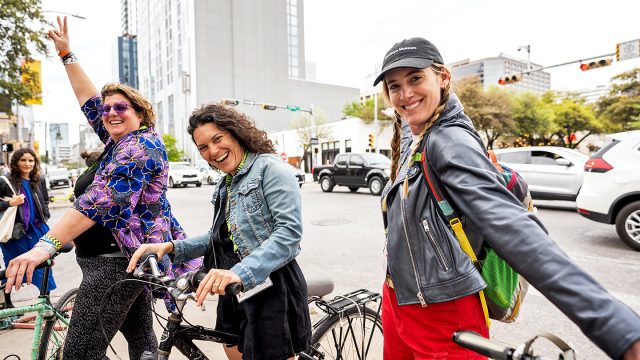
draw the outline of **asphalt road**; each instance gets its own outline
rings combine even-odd
[[[335,295],[362,288],[380,291],[385,270],[385,260],[382,252],[384,240],[378,197],[372,196],[365,188],[353,194],[346,188],[336,187],[332,193],[323,193],[318,184],[307,183],[302,186],[304,237],[302,245],[303,250],[298,259],[305,273],[323,273],[335,281]],[[540,217],[556,242],[576,263],[587,271],[615,296],[640,313],[640,279],[637,275],[640,271],[640,252],[631,251],[618,239],[613,226],[592,222],[577,215],[574,203],[558,202],[537,202]],[[602,359],[607,357],[585,337],[576,326],[539,293],[531,287],[518,322],[511,324],[493,322],[492,333],[495,339],[512,344],[518,344],[542,331],[550,331],[571,343],[578,351],[579,359]],[[168,194],[174,213],[189,235],[196,235],[206,232],[211,223],[213,211],[209,200],[213,187],[204,185],[200,188],[187,188],[171,189]],[[65,254],[58,257],[55,276],[59,288],[52,293],[59,297],[63,290],[77,286],[80,280],[80,274],[72,254]],[[202,313],[192,305],[187,313],[192,316],[191,321],[199,324],[211,326],[215,317],[215,299],[207,301],[207,311]],[[0,356],[9,351],[7,344],[21,343],[22,351],[29,340],[27,330],[9,332],[23,332],[21,340],[15,339],[11,336],[0,332]],[[27,289],[14,297],[29,300],[36,292],[32,289]],[[116,349],[122,358],[126,358],[126,348],[121,339],[116,342]],[[205,344],[204,349],[209,354],[220,354],[219,345]],[[64,208],[52,209],[52,224],[62,215]],[[548,346],[541,346],[543,353],[548,350]]]

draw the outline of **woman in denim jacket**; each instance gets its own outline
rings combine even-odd
[[[177,262],[205,255],[205,265],[211,269],[196,292],[196,301],[200,306],[208,294],[220,294],[217,312],[216,330],[240,335],[238,347],[224,348],[229,359],[288,359],[308,347],[311,333],[310,320],[307,303],[307,289],[304,277],[295,259],[300,252],[300,242],[302,237],[301,202],[297,181],[287,166],[273,154],[275,150],[265,132],[257,128],[247,116],[225,106],[210,104],[196,110],[190,117],[188,130],[202,156],[210,165],[227,174],[225,181],[220,181],[212,197],[215,213],[212,227],[207,234],[172,243],[142,245],[131,258],[128,271],[133,271],[139,257],[147,251],[155,251],[160,257],[171,252]],[[241,283],[245,291],[265,282],[273,284],[240,303],[235,296],[223,292],[229,283]]]

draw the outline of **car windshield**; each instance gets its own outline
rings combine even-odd
[[[390,167],[391,161],[388,157],[387,157],[381,154],[371,153],[364,153],[362,155],[367,163],[370,165],[389,165]]]
[[[173,170],[182,170],[191,169],[191,166],[187,164],[170,164],[170,168]]]

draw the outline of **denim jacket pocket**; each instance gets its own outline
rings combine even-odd
[[[260,209],[262,205],[263,201],[263,197],[261,186],[261,177],[257,177],[247,182],[244,186],[240,187],[238,191],[239,195],[238,197],[242,207],[244,211],[250,213],[254,213]]]

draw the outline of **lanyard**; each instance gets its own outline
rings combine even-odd
[[[230,240],[233,242],[234,252],[238,252],[238,247],[234,240],[233,235],[230,216],[230,206],[231,190],[231,186],[233,175],[229,173],[225,178],[226,184],[227,198],[226,205],[225,218],[227,225],[228,232]],[[235,174],[237,174],[243,167],[246,161],[248,154],[245,150],[242,160],[236,169]]]

